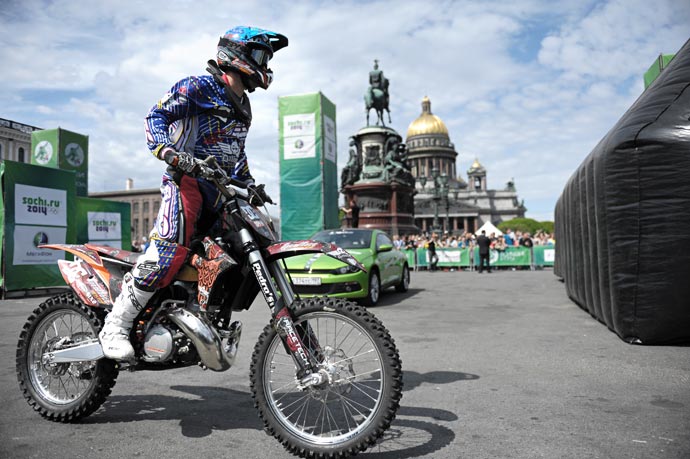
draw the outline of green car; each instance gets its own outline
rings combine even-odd
[[[367,272],[360,271],[324,254],[309,254],[286,258],[288,271],[294,283],[296,292],[303,296],[324,296],[356,299],[369,307],[377,304],[382,290],[395,285],[396,291],[403,292],[409,290],[410,274],[406,255],[395,248],[389,236],[384,231],[365,229],[337,229],[317,232],[311,239],[318,241],[332,243],[346,250],[352,255],[366,268]]]

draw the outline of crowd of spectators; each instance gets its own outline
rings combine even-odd
[[[436,233],[424,233],[415,235],[407,235],[403,237],[393,236],[394,247],[399,250],[414,251],[418,248],[424,248],[430,253],[442,248],[467,248],[474,249],[477,245],[479,234],[467,233],[460,236],[445,234],[441,237]],[[501,234],[492,233],[488,235],[491,250],[503,251],[510,247],[522,247],[531,248],[537,246],[552,246],[556,244],[552,234],[539,230],[533,235],[528,232],[514,231],[507,229],[505,233]],[[437,257],[430,257],[428,270],[432,271],[436,270]],[[521,269],[534,269],[534,264],[527,266],[512,267],[512,270]],[[470,254],[471,271],[475,264],[473,260],[474,250]],[[415,252],[415,266],[417,256]],[[488,272],[492,272],[490,266]]]
[[[432,240],[435,244],[435,248],[473,248],[476,244],[476,240],[479,234],[467,233],[461,236],[450,235],[447,233],[440,237],[435,233],[424,233],[416,235],[407,235],[402,238],[394,235],[393,240],[395,247],[401,250],[406,249],[427,248]],[[495,250],[504,250],[508,247],[517,247],[522,246],[526,247],[555,245],[555,241],[552,234],[540,230],[532,236],[529,232],[512,231],[511,229],[507,229],[503,235],[498,235],[494,233],[487,235],[491,241],[491,248]]]

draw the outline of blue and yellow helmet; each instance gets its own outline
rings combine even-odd
[[[249,91],[253,91],[257,86],[267,90],[273,79],[273,72],[267,66],[274,53],[288,45],[288,39],[284,35],[260,28],[244,26],[238,26],[228,30],[220,39],[218,45],[216,59],[218,65],[224,72],[233,71],[240,74]]]

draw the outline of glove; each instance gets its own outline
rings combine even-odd
[[[195,177],[200,171],[199,161],[188,153],[184,152],[176,152],[171,149],[164,154],[164,161],[168,164],[186,174]]]
[[[247,187],[251,190],[250,203],[254,205],[262,205],[265,203],[273,204],[273,202],[269,195],[265,191],[265,184],[261,184],[257,186],[251,185]]]

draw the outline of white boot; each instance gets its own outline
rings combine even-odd
[[[141,290],[136,287],[132,276],[129,272],[124,278],[121,292],[114,302],[112,311],[106,317],[103,328],[99,334],[99,338],[105,357],[115,360],[132,360],[134,356],[134,350],[129,340],[130,331],[135,318],[154,293]]]

